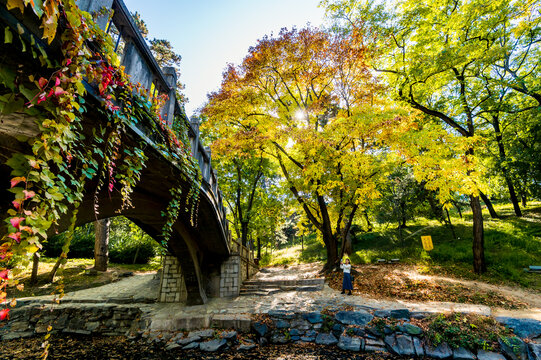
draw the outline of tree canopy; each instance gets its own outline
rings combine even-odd
[[[362,37],[353,37],[311,28],[282,30],[277,37],[265,37],[258,42],[239,66],[229,65],[224,73],[221,89],[211,94],[203,113],[208,119],[205,126],[213,127],[221,141],[227,141],[231,148],[259,148],[278,165],[290,192],[302,210],[304,219],[315,225],[327,250],[327,265],[334,265],[338,259],[338,243],[344,243],[357,211],[369,205],[371,201],[379,196],[376,186],[391,169],[394,159],[387,152],[383,140],[397,112],[388,105],[383,94],[383,87],[366,65],[373,52],[362,44]]]

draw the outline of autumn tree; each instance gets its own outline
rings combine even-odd
[[[240,66],[229,65],[224,74],[220,90],[209,95],[209,100],[203,112],[208,118],[206,126],[212,126],[221,138],[229,138],[264,150],[267,157],[276,162],[291,194],[297,202],[308,220],[313,224],[326,247],[328,269],[337,263],[355,216],[379,195],[375,187],[391,165],[380,137],[391,124],[388,110],[381,94],[382,88],[366,64],[372,53],[362,44],[362,37],[351,37],[311,28],[282,30],[277,37],[265,37],[252,47]]]
[[[525,111],[540,103],[538,78],[539,38],[539,1],[522,2],[503,0],[438,1],[434,0],[424,1],[405,0],[394,3],[379,3],[354,0],[323,0],[329,14],[336,20],[336,26],[348,32],[360,31],[369,35],[366,40],[383,51],[371,65],[376,70],[387,75],[387,80],[396,98],[430,117],[437,122],[448,132],[463,138],[463,142],[466,146],[463,156],[470,170],[467,176],[484,171],[480,161],[476,161],[478,168],[470,168],[474,157],[482,156],[487,139],[480,142],[475,139],[490,127],[497,138],[503,134],[498,130],[497,121],[510,112]],[[483,198],[492,216],[496,215],[483,191],[482,181],[479,177],[474,186],[464,186],[460,191],[470,196],[470,204],[473,214],[473,242],[474,270],[478,273],[485,272],[483,220],[479,197]],[[521,215],[513,188],[509,186],[510,197],[517,215]],[[518,110],[508,107],[511,91],[514,98],[520,97]],[[504,107],[498,99],[504,94]],[[510,179],[504,168],[503,177]],[[510,90],[502,92],[502,86]],[[506,156],[501,151],[498,156]]]

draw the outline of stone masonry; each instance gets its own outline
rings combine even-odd
[[[259,271],[258,267],[254,262],[247,248],[236,243],[237,247],[227,259],[220,265],[219,282],[219,293],[213,296],[226,297],[235,297],[239,295],[241,286],[243,282]],[[171,254],[167,254],[163,259],[163,266],[158,301],[167,303],[180,302],[184,302],[187,297],[187,293],[180,265],[177,258]],[[209,281],[214,281],[210,278]]]
[[[223,262],[221,266],[220,287],[220,297],[229,297],[238,296],[240,292],[241,281],[241,259],[240,255],[231,255],[227,260]]]
[[[175,302],[184,302],[187,297],[187,293],[180,265],[178,259],[174,256],[170,254],[166,254],[163,260],[163,268],[162,272],[159,297],[158,298],[160,302],[172,303]]]

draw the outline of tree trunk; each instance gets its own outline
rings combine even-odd
[[[445,208],[445,210],[447,217],[447,221],[448,225],[450,228],[454,239],[457,240],[457,237],[455,232],[454,227],[451,221],[449,212],[447,208]]]
[[[501,170],[506,181],[508,188],[511,202],[512,202],[515,213],[517,217],[521,217],[522,215],[515,189],[511,180],[507,166],[505,165],[506,155],[505,149],[504,147],[502,134],[500,129],[498,117],[493,117],[492,124],[496,134],[496,139],[499,151],[500,159],[502,163]]]
[[[248,221],[241,221],[241,241],[243,246],[245,246],[247,245],[248,237]]]
[[[403,202],[401,202],[400,205],[401,218],[401,222],[398,227],[405,228],[407,227],[406,222],[407,221],[406,216],[406,204]]]
[[[404,247],[404,241],[402,228],[400,220],[398,222],[399,237],[402,247]]]
[[[484,241],[483,220],[482,211],[480,202],[479,197],[475,196],[470,196],[470,205],[472,210],[473,216],[473,261],[474,269],[475,273],[480,274],[486,272],[486,266],[484,254]]]
[[[527,198],[525,193],[523,192],[521,195],[522,206],[525,208],[527,207]]]
[[[512,202],[515,214],[518,217],[522,217],[522,213],[520,208],[519,203],[514,187],[510,178],[508,175],[505,175],[505,179],[508,186],[510,197],[511,202]]]
[[[257,258],[260,259],[261,259],[261,239],[259,236],[257,239]]]
[[[109,241],[110,219],[103,219],[95,221],[95,251],[94,249],[95,262],[94,269],[98,271],[107,271],[108,263],[108,245]]]
[[[338,264],[339,259],[338,254],[338,248],[337,239],[329,232],[324,231],[322,235],[326,250],[327,256],[327,261],[322,271],[332,271]]]
[[[342,259],[343,258],[345,254],[351,255],[352,253],[352,241],[351,234],[349,231],[347,234],[342,240],[341,248],[340,253],[340,259]]]
[[[452,203],[455,207],[457,211],[458,212],[461,219],[463,218],[462,213],[460,206],[456,201],[452,201]]]
[[[480,191],[479,194],[485,204],[486,205],[491,217],[494,219],[499,218],[490,200],[484,193]]]
[[[304,251],[304,237],[305,236],[301,235],[301,255]]]
[[[362,215],[365,220],[365,221],[367,225],[367,232],[371,232],[373,229],[373,228],[372,224],[371,224],[366,210],[363,210]]]
[[[57,272],[60,267],[60,266],[66,258],[66,254],[64,253],[62,253],[60,257],[57,260],[57,261],[53,267],[53,268],[49,274],[49,278],[48,279],[49,283],[51,283],[53,282]]]
[[[30,280],[30,284],[36,284],[37,282],[38,269],[39,265],[40,254],[37,252],[36,251],[33,255],[33,263],[31,276]]]

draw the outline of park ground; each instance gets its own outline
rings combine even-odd
[[[541,203],[535,203],[526,210],[523,219],[511,216],[511,207],[503,205],[497,207],[501,219],[485,218],[486,255],[489,271],[480,277],[471,271],[471,220],[468,213],[452,217],[456,239],[452,235],[450,229],[432,220],[422,219],[410,222],[404,232],[404,240],[400,241],[397,230],[391,226],[377,226],[373,232],[358,234],[353,243],[354,252],[349,256],[354,264],[355,289],[352,297],[340,297],[341,272],[326,274],[328,287],[325,293],[336,301],[372,302],[410,304],[431,304],[444,301],[464,304],[471,307],[477,305],[489,307],[492,315],[527,317],[541,320],[541,275],[523,271],[529,265],[541,265]],[[129,341],[124,337],[84,337],[56,335],[52,337],[50,359],[285,359],[302,360],[329,359],[395,359],[389,355],[362,354],[354,355],[339,350],[313,345],[270,346],[241,353],[229,350],[217,355],[186,351],[173,353],[167,352],[161,347],[142,340]],[[144,265],[110,264],[108,272],[97,274],[89,271],[93,264],[93,259],[70,259],[61,276],[52,284],[47,283],[46,276],[54,264],[54,259],[42,259],[37,285],[29,285],[29,271],[21,273],[20,279],[25,286],[23,291],[11,290],[11,295],[18,298],[45,295],[54,292],[61,278],[66,293],[86,289],[98,293],[109,284],[116,287],[132,279],[147,277],[149,280],[159,267],[159,257]],[[271,272],[317,276],[323,264],[325,251],[315,237],[305,237],[303,245],[296,243],[286,245],[273,250],[263,249],[263,263]],[[42,353],[42,338],[5,341],[0,352],[1,359],[35,359]],[[419,238],[423,235],[431,235],[434,241],[434,250],[428,253],[422,250]],[[375,264],[376,259],[388,259],[399,258],[398,264]],[[243,301],[231,305],[242,308]],[[275,299],[287,300],[286,295]],[[291,301],[292,307],[299,301]]]
[[[350,257],[354,266],[355,294],[377,299],[415,301],[447,301],[470,304],[477,304],[504,309],[515,309],[541,308],[541,274],[524,272],[529,265],[541,265],[541,203],[531,203],[521,219],[512,216],[512,208],[508,205],[498,205],[496,209],[500,215],[500,219],[492,219],[485,213],[485,247],[488,272],[480,276],[473,273],[471,249],[471,214],[464,212],[461,217],[452,212],[452,221],[457,238],[452,237],[450,229],[436,221],[422,218],[408,223],[408,227],[402,230],[404,239],[400,241],[396,227],[388,225],[376,225],[373,232],[357,234],[353,242],[353,252]],[[93,259],[69,259],[61,277],[65,293],[104,285],[132,275],[143,274],[156,271],[160,266],[160,258],[154,258],[147,264],[110,264],[108,272],[95,274],[88,270],[93,266]],[[295,265],[325,261],[325,250],[315,236],[305,237],[302,246],[298,241],[280,246],[277,250],[262,249],[262,266],[278,266],[286,268]],[[40,262],[38,281],[35,285],[29,284],[29,269],[18,277],[25,286],[22,291],[12,288],[9,294],[17,298],[52,294],[57,287],[58,281],[52,284],[47,282],[47,275],[54,264],[55,259],[44,259]],[[420,239],[421,235],[431,235],[434,243],[434,250],[428,253],[422,249]],[[328,285],[337,290],[341,285],[341,272],[327,274]],[[377,259],[391,259],[400,258],[399,264],[375,264]]]

